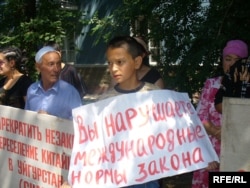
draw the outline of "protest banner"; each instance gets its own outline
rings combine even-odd
[[[240,98],[229,98],[225,97],[223,100],[223,111],[222,128],[221,151],[221,156],[220,171],[229,171],[234,172],[241,171],[245,171],[250,172],[250,146],[249,148],[250,140],[250,128],[249,124],[250,120],[250,99],[244,98],[246,99]]]
[[[198,116],[187,94],[168,90],[155,90],[155,91],[126,94],[110,98],[73,109],[74,139],[74,145],[72,153],[68,178],[70,184],[75,188],[90,187],[96,188],[103,187],[108,188],[121,187],[129,185],[138,184],[161,178],[175,175],[196,170],[202,168],[207,167],[209,161],[219,161],[217,156]]]
[[[0,173],[0,177],[1,187],[6,188],[56,188],[61,186],[62,182],[67,181],[68,172],[70,161],[70,157],[73,146],[74,133],[73,128],[73,122],[68,120],[61,119],[57,117],[24,110],[0,105],[0,164],[1,168]]]

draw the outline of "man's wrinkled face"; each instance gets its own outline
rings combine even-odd
[[[42,61],[43,62],[35,64],[37,65],[37,69],[39,70],[41,74],[41,78],[43,83],[43,86],[51,86],[51,88],[54,84],[56,82],[59,80],[59,76],[61,71],[61,58],[59,53],[57,52],[49,52],[42,56]]]

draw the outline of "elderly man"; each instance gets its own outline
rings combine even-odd
[[[68,119],[72,119],[72,109],[78,107],[82,105],[82,101],[78,92],[72,85],[64,81],[59,79],[61,68],[61,57],[60,53],[53,48],[48,46],[45,46],[38,51],[35,56],[36,66],[37,70],[41,73],[41,79],[31,85],[28,89],[27,94],[27,98],[25,108],[27,110],[36,111],[39,113],[44,113],[56,116],[61,118]]]

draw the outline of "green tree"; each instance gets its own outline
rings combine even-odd
[[[7,0],[1,5],[0,10],[1,14],[0,21],[1,26],[0,31],[0,45],[2,46],[13,45],[17,46],[26,51],[26,53],[28,60],[26,64],[27,70],[31,77],[35,80],[37,75],[34,69],[34,60],[35,52],[48,41],[53,40],[62,45],[63,40],[67,37],[71,35],[82,27],[82,22],[81,17],[83,13],[77,10],[62,9],[60,1],[43,0],[39,1],[33,0]],[[75,3],[80,3],[76,1]]]
[[[250,1],[246,0],[161,0],[157,1],[153,0],[123,0],[123,4],[108,17],[98,18],[98,11],[90,23],[94,25],[93,33],[107,40],[114,35],[128,33],[129,27],[135,35],[141,35],[148,40],[152,41],[160,46],[159,53],[154,56],[159,62],[158,67],[162,74],[168,88],[173,89],[191,94],[196,91],[200,90],[206,78],[214,75],[218,73],[219,63],[221,51],[227,40],[237,38],[242,39],[249,43],[250,39],[250,19],[249,15],[250,5]]]

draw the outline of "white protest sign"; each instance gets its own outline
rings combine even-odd
[[[68,179],[73,188],[88,187],[96,188],[101,187],[110,188],[138,184],[165,177],[187,172],[206,167],[208,163],[215,160],[218,161],[218,157],[214,150],[199,118],[186,93],[182,93],[166,90],[154,90],[156,91],[134,93],[117,96],[73,109],[74,125],[75,136]]]
[[[59,188],[63,181],[67,181],[68,172],[70,161],[70,157],[73,146],[74,135],[73,128],[73,122],[68,120],[57,118],[53,116],[38,113],[0,105],[0,164],[1,168],[0,173],[0,177],[1,187],[18,188]]]

